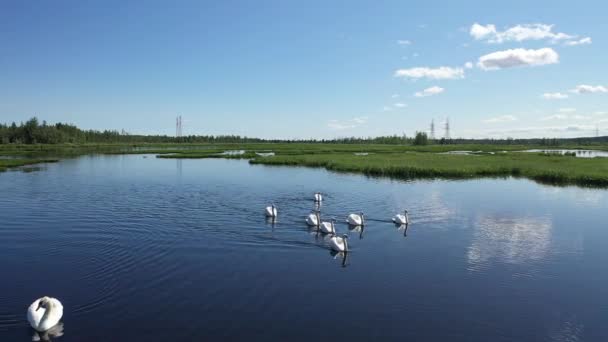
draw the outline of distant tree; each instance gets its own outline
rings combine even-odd
[[[416,132],[415,137],[413,143],[415,145],[427,145],[428,143],[428,138],[426,132]]]

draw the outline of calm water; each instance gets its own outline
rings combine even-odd
[[[423,341],[608,341],[608,190],[548,187],[523,180],[429,181],[403,182],[332,173],[317,169],[251,166],[244,160],[173,160],[127,156],[87,156],[52,164],[37,173],[7,172],[0,175],[0,341],[30,341],[33,335],[25,319],[27,305],[44,294],[60,298],[65,308],[63,334],[57,341],[191,341],[251,339],[284,340],[368,340],[375,339]],[[337,227],[340,233],[349,233],[352,251],[346,259],[330,254],[326,237],[316,235],[305,226],[304,217],[313,206],[311,193],[319,190],[327,193],[321,215],[343,220],[349,212],[364,210],[369,220],[364,231],[350,231],[343,222]],[[393,214],[407,207],[413,222],[405,232],[389,222]],[[264,221],[263,206],[275,201],[281,215],[275,226]]]
[[[522,152],[545,153],[552,154],[556,154],[575,153],[575,157],[585,158],[608,157],[608,151],[594,150],[567,149],[533,149],[529,150],[526,150]]]

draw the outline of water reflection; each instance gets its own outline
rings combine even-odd
[[[365,228],[364,226],[350,226],[349,224],[349,228],[348,228],[350,232],[355,232],[359,233],[359,239],[363,239],[363,235]]]
[[[334,259],[342,258],[341,267],[345,268],[351,264],[349,262],[348,264],[349,254],[348,252],[339,252],[332,250],[331,249],[330,254]]]
[[[517,264],[544,259],[549,250],[552,230],[552,221],[546,217],[511,217],[479,216],[474,225],[473,241],[467,252],[469,264],[475,264],[484,263],[492,259],[497,259],[501,262]]]
[[[406,237],[407,237],[407,231],[409,224],[395,224],[395,225],[398,231],[403,230],[403,236]]]
[[[56,325],[48,330],[44,332],[39,332],[34,330],[34,332],[32,336],[32,341],[52,341],[52,338],[58,338],[64,335],[64,326],[63,322],[61,322]]]

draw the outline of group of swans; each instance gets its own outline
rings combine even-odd
[[[348,252],[348,242],[347,244],[348,235],[337,236],[335,225],[336,220],[332,218],[330,221],[321,221],[320,211],[318,209],[310,212],[307,216],[305,220],[308,226],[315,227],[322,233],[333,235],[330,240],[330,247],[337,252]],[[365,224],[365,216],[363,212],[358,213],[350,213],[345,221],[351,226],[356,227],[363,227]],[[404,213],[395,215],[392,220],[395,224],[402,225],[409,225],[409,220],[408,211],[404,209]],[[265,207],[265,216],[274,220],[277,216],[277,207],[273,204]],[[313,199],[318,206],[323,200],[323,196],[321,192],[315,192]]]

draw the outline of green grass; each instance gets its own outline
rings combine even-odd
[[[59,159],[0,159],[0,172],[6,171],[7,169],[12,168],[28,165],[38,164],[43,163],[57,162]]]
[[[321,167],[334,171],[360,173],[371,176],[381,176],[404,179],[427,178],[464,178],[487,177],[523,177],[544,183],[565,185],[569,184],[604,187],[608,186],[608,159],[602,158],[575,158],[567,156],[542,156],[537,154],[513,152],[514,153],[486,154],[473,156],[463,155],[451,155],[428,153],[372,154],[365,156],[357,156],[350,154],[304,155],[292,156],[280,156],[261,158],[254,158],[250,162],[254,164]]]
[[[257,143],[253,144],[104,144],[82,145],[0,145],[0,155],[25,156],[45,161],[39,158],[66,157],[94,153],[125,154],[155,154],[160,158],[208,158],[249,159],[252,164],[305,166],[310,167],[320,167],[334,171],[359,173],[372,176],[380,176],[404,179],[431,178],[518,177],[523,177],[540,182],[561,185],[572,184],[586,186],[608,187],[608,158],[578,158],[556,154],[528,153],[512,152],[530,149],[552,149],[536,145],[431,145],[430,146],[358,144],[304,143]],[[0,159],[0,169],[7,168],[2,163],[21,163],[36,163],[36,159]],[[451,155],[438,153],[457,150],[483,151],[476,155]],[[244,155],[222,155],[226,150],[246,150]],[[261,157],[254,152],[270,152],[275,152],[277,156]],[[581,148],[591,148],[580,146],[561,146],[554,149]],[[608,146],[593,146],[592,149],[608,150]],[[356,156],[356,152],[367,152],[368,156]]]

